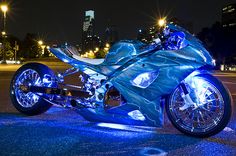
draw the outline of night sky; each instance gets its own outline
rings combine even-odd
[[[137,32],[139,28],[144,28],[154,24],[157,17],[161,15],[167,15],[169,18],[176,17],[182,20],[189,21],[194,24],[194,32],[196,33],[200,31],[202,27],[210,26],[216,21],[221,21],[221,8],[225,5],[231,3],[236,3],[236,0],[195,0],[193,1],[187,0],[121,0],[55,0],[11,0],[10,3],[7,22],[7,29],[8,33],[23,39],[27,32],[39,34],[42,39],[51,42],[64,42],[66,41],[74,44],[81,41],[82,24],[84,17],[84,10],[94,9],[95,13],[95,17],[96,31],[98,35],[102,36],[108,23],[116,25],[119,31],[119,35],[120,39],[133,38],[137,37]]]

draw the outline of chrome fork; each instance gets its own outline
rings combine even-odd
[[[194,108],[197,108],[198,106],[196,103],[195,104],[189,94],[189,91],[188,91],[186,86],[185,83],[181,83],[180,86],[184,93],[184,97],[183,95],[182,97],[184,101],[184,105],[178,109],[182,111],[183,111],[188,108],[192,106],[194,106]]]

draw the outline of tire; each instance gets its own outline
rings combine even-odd
[[[194,137],[198,137],[202,138],[205,137],[209,137],[218,133],[224,129],[230,121],[231,113],[231,105],[232,99],[230,94],[228,90],[218,79],[211,75],[207,74],[200,74],[195,76],[190,82],[186,82],[185,85],[188,91],[190,96],[195,103],[198,99],[200,101],[197,105],[197,107],[193,106],[189,107],[182,111],[185,102],[183,99],[183,91],[179,85],[171,94],[168,98],[166,104],[166,109],[167,115],[169,119],[176,129],[177,129],[183,133]],[[196,83],[195,88],[191,87],[191,83]],[[202,99],[207,101],[200,103]],[[188,122],[192,122],[192,128]],[[205,84],[205,89],[204,91],[200,88],[204,88]],[[204,124],[209,126],[204,128]],[[181,93],[182,91],[182,95],[178,95]]]
[[[53,71],[46,66],[42,64],[36,63],[28,63],[19,68],[14,75],[11,81],[10,88],[10,96],[12,103],[17,110],[22,113],[26,115],[37,115],[43,113],[49,109],[49,108],[53,105],[43,99],[42,96],[44,95],[37,95],[31,92],[26,93],[19,89],[19,84],[30,85],[32,83],[37,86],[48,86],[50,85],[45,83],[44,84],[43,79],[45,76],[50,77],[51,80],[55,78]],[[55,84],[52,80],[50,86],[55,87]]]

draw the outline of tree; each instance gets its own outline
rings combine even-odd
[[[50,56],[50,52],[46,46],[44,49],[44,52],[43,57],[49,57]]]
[[[8,60],[14,58],[14,50],[9,41],[5,40],[3,40],[1,44],[0,51],[0,56],[3,57],[3,54],[5,51],[6,55],[6,59]]]
[[[105,58],[105,57],[107,53],[108,52],[103,49],[102,49],[100,50],[96,53],[95,54],[95,58]]]
[[[199,39],[202,40],[206,47],[217,61],[217,64],[223,64],[227,63],[228,65],[228,62],[224,62],[228,59],[226,58],[231,58],[235,51],[235,37],[236,33],[231,30],[227,34],[227,30],[222,27],[221,23],[217,22],[214,24],[213,24],[211,28],[203,28],[201,32],[198,35]]]
[[[21,44],[21,48],[19,52],[20,56],[28,59],[31,58],[35,58],[39,57],[39,55],[42,50],[40,46],[38,44],[37,38],[38,38],[36,34],[27,33],[22,43]]]

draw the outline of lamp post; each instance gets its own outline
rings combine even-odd
[[[6,32],[6,14],[8,10],[8,6],[6,4],[2,4],[0,7],[1,7],[1,11],[3,12],[3,32]]]
[[[8,6],[5,4],[1,4],[3,5],[0,5],[1,10],[3,13],[3,27],[2,31],[3,45],[3,59],[2,63],[5,64],[6,62],[6,56],[5,47],[4,43],[5,45],[6,30],[6,14],[8,10]]]

